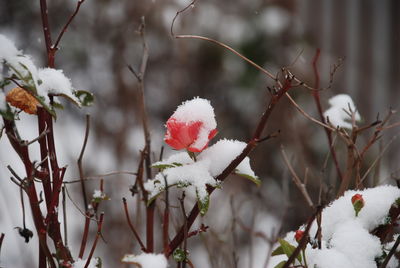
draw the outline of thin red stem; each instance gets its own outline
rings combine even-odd
[[[87,268],[89,265],[94,252],[97,245],[98,240],[101,235],[102,226],[104,218],[104,213],[102,213],[101,212],[100,217],[98,224],[97,233],[90,252],[85,265],[84,268]]]

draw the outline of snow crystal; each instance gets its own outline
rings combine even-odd
[[[130,263],[139,264],[141,268],[167,268],[168,264],[167,260],[163,254],[143,253],[139,255],[133,255],[129,254],[124,256],[122,260],[122,262]]]
[[[324,112],[324,117],[329,119],[329,122],[335,127],[339,127],[351,129],[352,127],[351,120],[351,114],[350,110],[355,113],[355,120],[358,121],[361,119],[360,115],[357,110],[355,106],[353,101],[349,95],[345,94],[339,94],[329,99],[329,104],[332,106]]]
[[[324,209],[322,213],[322,249],[313,249],[309,243],[306,249],[306,256],[309,267],[317,266],[323,268],[345,267],[360,268],[376,268],[375,258],[380,257],[383,253],[383,248],[378,237],[369,233],[380,225],[384,223],[390,208],[400,197],[400,190],[396,187],[387,185],[363,190],[352,191],[348,191],[341,197]],[[356,218],[353,206],[351,202],[351,197],[356,193],[361,194],[365,202],[365,206],[361,210]],[[272,267],[280,261],[288,259],[283,255],[272,257],[268,267]],[[285,240],[296,247],[297,243],[294,240],[294,232],[290,232],[286,236]],[[318,227],[315,221],[310,230],[310,236],[314,237]],[[387,267],[397,267],[398,261],[393,259]],[[389,244],[384,247],[391,248]]]
[[[198,136],[195,142],[190,146],[196,148],[202,148],[206,146],[208,142],[208,136],[210,132],[215,129],[217,125],[215,118],[214,110],[209,101],[209,100],[204,99],[197,97],[191,100],[183,102],[176,110],[171,117],[176,119],[177,121],[186,123],[199,122],[199,121],[203,123],[199,131]]]

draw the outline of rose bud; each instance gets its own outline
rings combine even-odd
[[[363,198],[361,194],[355,194],[351,199],[352,204],[355,211],[355,212],[356,218],[363,207],[364,207],[365,203]]]
[[[297,230],[295,233],[294,238],[295,236],[295,240],[299,243],[302,238],[304,234],[304,231],[300,230]]]

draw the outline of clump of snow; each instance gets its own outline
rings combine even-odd
[[[203,160],[209,161],[209,170],[211,175],[215,177],[221,174],[224,169],[243,151],[247,144],[243,142],[235,140],[222,139],[212,146],[203,151],[198,157],[199,162]],[[250,176],[255,177],[255,175],[250,166],[250,162],[247,156],[236,168],[238,173],[245,174]]]
[[[307,262],[309,267],[333,268],[340,267],[365,268],[375,268],[376,264],[375,259],[383,255],[383,248],[385,248],[387,254],[390,249],[390,243],[386,245],[382,245],[378,237],[369,233],[380,225],[384,224],[390,208],[400,197],[400,189],[393,186],[380,186],[378,187],[356,191],[348,191],[341,197],[333,202],[322,211],[322,249],[314,248],[309,243],[305,249]],[[362,194],[365,204],[356,218],[355,213],[351,200],[352,196],[357,193]],[[281,261],[288,258],[284,255],[272,256],[268,267],[273,267]],[[294,232],[289,232],[284,239],[291,244],[297,247],[297,243],[294,239]],[[315,236],[318,227],[316,222],[314,222],[309,232],[311,239]],[[393,258],[387,266],[393,268],[398,267],[398,261]]]
[[[135,264],[142,268],[167,268],[168,266],[168,262],[166,258],[163,254],[143,253],[139,255],[136,255],[128,254],[123,257],[122,262],[128,263]]]
[[[16,48],[14,43],[6,37],[4,35],[0,34],[0,61],[6,60],[7,62],[8,60],[13,58],[22,53]]]
[[[72,99],[77,103],[80,101],[73,95],[73,88],[70,79],[65,76],[62,70],[55,69],[51,68],[43,68],[38,71],[38,76],[42,83],[39,86],[38,91],[39,95],[46,96],[49,94],[58,95],[62,94],[67,96]]]
[[[190,164],[194,163],[193,158],[192,160],[187,152],[182,152],[171,155],[169,158],[168,158],[164,160],[156,162],[152,166],[158,167],[157,166],[169,165],[173,165],[177,163],[184,165],[185,164]]]
[[[361,119],[360,115],[357,110],[352,99],[349,95],[345,94],[339,94],[329,99],[329,104],[332,106],[324,112],[324,117],[329,119],[329,121],[334,127],[338,127],[350,129],[352,128],[351,119],[352,121],[351,115],[353,111],[355,114],[355,120],[358,121]]]
[[[86,264],[87,260],[78,258],[72,265],[72,268],[84,268]],[[91,258],[89,265],[88,264],[87,268],[96,268],[99,264],[100,259],[98,258],[93,258],[92,260]]]
[[[188,124],[195,122],[202,122],[197,138],[191,146],[195,148],[204,148],[209,141],[208,137],[210,132],[216,129],[217,124],[215,118],[214,110],[210,103],[211,101],[197,97],[194,98],[194,99],[183,102],[176,110],[171,117],[175,119],[176,121],[181,122]]]
[[[99,199],[97,198],[103,199],[105,197],[105,193],[100,190],[97,190],[95,189],[92,196],[94,200],[95,199]]]
[[[215,144],[208,148],[198,155],[196,162],[188,157],[187,153],[183,152],[172,155],[166,160],[155,163],[154,166],[171,165],[172,167],[166,168],[157,174],[154,179],[147,181],[144,186],[146,190],[150,193],[150,198],[154,197],[166,189],[165,180],[167,181],[168,186],[178,185],[187,187],[185,190],[191,191],[202,199],[207,198],[207,185],[216,186],[220,183],[214,179],[222,173],[225,168],[245,149],[246,143],[235,140],[222,139]],[[250,166],[249,158],[247,157],[237,166],[236,173],[244,174],[252,177],[256,177]]]

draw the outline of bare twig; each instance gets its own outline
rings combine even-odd
[[[86,181],[89,180],[98,180],[104,178],[102,177],[106,177],[118,175],[131,175],[136,176],[137,174],[136,172],[130,171],[113,171],[108,173],[95,175],[86,176],[82,179]],[[69,181],[63,181],[64,184],[68,184],[81,182],[81,179],[73,179]]]
[[[142,251],[145,252],[147,252],[146,248],[135,228],[132,223],[130,219],[129,212],[127,205],[126,199],[124,197],[123,199],[123,203],[125,215],[129,226],[136,239],[140,246]]]
[[[92,246],[91,250],[89,254],[85,265],[84,268],[87,268],[89,265],[95,249],[99,238],[101,235],[102,226],[104,218],[104,213],[101,213],[100,216],[99,222],[97,224],[98,226],[96,236]]]
[[[310,208],[314,208],[314,205],[311,199],[305,186],[297,175],[290,163],[285,152],[283,145],[281,145],[281,152],[283,159],[291,174],[294,182],[302,194]]]
[[[333,146],[331,145],[333,144],[332,137],[332,133],[329,128],[324,128],[328,139],[330,152],[336,168],[337,173],[341,181],[343,180],[343,176],[337,159],[336,152]],[[313,69],[314,71],[314,75],[315,79],[314,88],[319,88],[320,86],[320,80],[319,73],[317,65],[320,55],[320,51],[319,47],[316,51],[316,53],[312,62]],[[319,91],[312,91],[313,96],[315,101],[320,119],[323,124],[326,124],[326,121],[324,117],[320,99]],[[331,75],[331,80],[332,82],[333,78]]]
[[[77,5],[75,10],[70,17],[66,23],[63,27],[56,40],[52,49],[57,50],[57,48],[64,34],[67,30],[72,21],[79,11],[80,7],[83,3],[86,0],[78,0]]]
[[[82,163],[83,157],[87,143],[89,135],[90,127],[90,116],[88,113],[86,116],[86,128],[85,133],[84,140],[79,157],[78,158],[77,163],[79,171],[81,185],[81,189],[84,203],[84,207],[86,211],[88,209],[88,205],[86,191],[85,183],[84,178],[84,173]]]
[[[175,37],[175,35],[173,31],[174,25],[176,20],[181,13],[183,13],[190,8],[194,8],[194,6],[197,0],[194,0],[190,2],[187,6],[180,10],[176,12],[176,14],[173,19],[171,25],[170,29],[170,33],[172,37]]]

